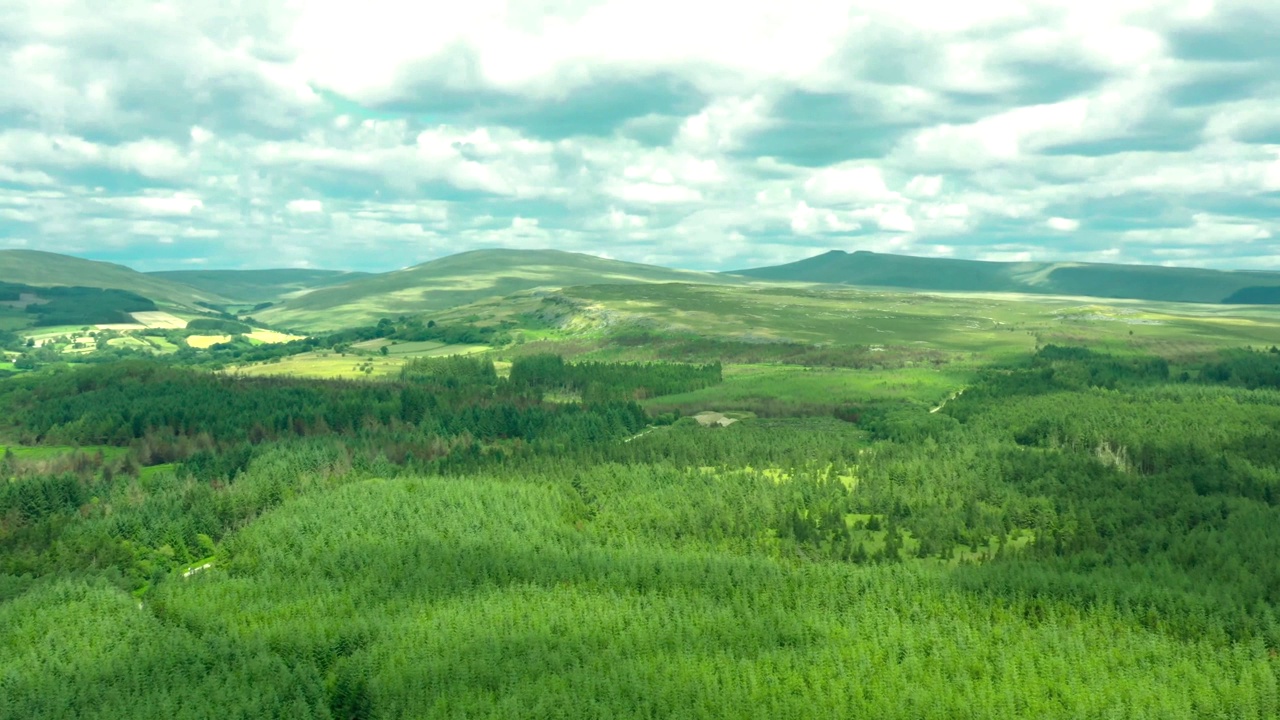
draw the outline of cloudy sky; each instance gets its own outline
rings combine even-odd
[[[1137,262],[1280,269],[1280,2],[1244,1],[834,0],[574,0],[427,2],[416,0],[234,0],[203,2],[12,0],[0,4],[0,246],[72,253],[146,268],[302,266],[384,270],[480,247],[555,248],[699,269],[730,269],[795,260],[833,248],[969,258]]]

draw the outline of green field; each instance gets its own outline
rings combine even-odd
[[[156,349],[147,339],[130,336],[123,336],[125,337],[115,338],[108,341],[109,347],[130,348],[152,351]]]
[[[490,349],[486,346],[451,345],[429,342],[417,343],[403,343],[390,347],[388,356],[368,352],[368,347],[378,347],[376,343],[365,348],[365,352],[341,354],[330,351],[311,352],[282,358],[280,361],[234,366],[227,371],[251,376],[290,376],[316,378],[352,379],[394,376],[405,362],[414,358],[442,357],[482,353]]]
[[[86,446],[82,447],[45,445],[29,446],[0,443],[0,457],[10,452],[15,459],[22,461],[37,461],[54,459],[80,453],[91,454],[102,453],[109,459],[120,458],[127,454],[127,450],[119,447],[105,446]]]
[[[327,351],[291,355],[276,362],[260,363],[229,368],[227,372],[249,376],[288,376],[312,378],[355,379],[370,377],[381,377],[397,374],[404,361],[405,357],[381,357],[350,354],[344,355]],[[365,372],[367,366],[372,372]]]
[[[725,368],[725,381],[721,384],[693,392],[665,396],[646,401],[646,406],[653,410],[681,409],[690,412],[702,409],[721,411],[745,410],[754,411],[777,405],[780,411],[805,406],[827,407],[882,401],[904,401],[924,406],[935,407],[971,380],[971,373],[961,369],[936,369],[914,368],[891,370],[865,370],[765,365],[730,365]]]

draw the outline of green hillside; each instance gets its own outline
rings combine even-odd
[[[236,303],[253,304],[264,302],[274,302],[292,294],[335,285],[366,277],[368,273],[307,269],[265,269],[261,270],[192,270],[151,272],[150,276],[183,284],[211,294],[215,294]]]
[[[28,250],[0,250],[0,282],[42,287],[66,286],[125,290],[158,302],[191,307],[197,302],[222,303],[227,300],[217,293],[191,287],[167,278],[140,273],[125,266],[53,253]]]
[[[438,311],[484,299],[540,287],[553,288],[601,283],[641,283],[674,282],[727,283],[733,278],[714,274],[671,269],[554,250],[480,250],[457,254],[398,271],[365,277],[334,287],[320,289],[289,300],[256,316],[276,326],[310,330],[327,329],[372,323],[383,317]]]
[[[1280,273],[1213,270],[1154,266],[1072,263],[1009,263],[906,256],[865,252],[832,251],[824,254],[789,264],[738,271],[734,275],[778,281],[827,283],[959,292],[1009,292],[1204,303],[1235,302],[1241,290],[1280,287]]]

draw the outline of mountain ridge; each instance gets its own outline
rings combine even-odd
[[[790,263],[733,271],[725,274],[751,279],[887,287],[928,291],[1022,293],[1219,304],[1236,304],[1240,298],[1270,298],[1272,293],[1257,288],[1280,287],[1280,272],[1243,270],[1215,270],[1168,266],[1067,262],[1009,262],[887,254],[864,251],[849,252],[834,250]]]
[[[0,249],[0,281],[36,287],[62,286],[128,290],[155,301],[194,308],[198,302],[221,303],[227,301],[220,294],[208,292],[160,277],[154,277],[123,265],[44,251],[21,249]]]

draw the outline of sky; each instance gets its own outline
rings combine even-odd
[[[693,269],[726,270],[789,262],[833,249],[996,260],[1121,262],[1280,270],[1280,4],[1272,0],[866,1],[572,0],[432,2],[417,0],[239,0],[183,2],[12,0],[0,4],[0,247],[45,250],[120,262],[142,269],[306,267],[385,271],[476,248],[552,248]]]

